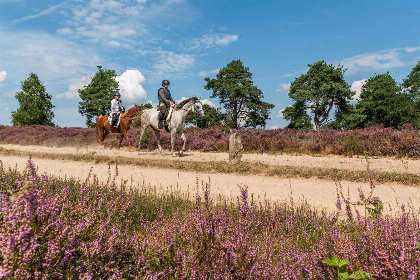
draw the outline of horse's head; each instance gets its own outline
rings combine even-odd
[[[192,108],[191,107],[192,112],[198,116],[198,117],[203,118],[205,117],[204,110],[203,111],[203,106],[199,98],[193,98],[192,101],[193,101]]]
[[[135,109],[135,114],[138,114],[142,112],[142,111],[141,107],[137,104],[136,103],[134,107]]]

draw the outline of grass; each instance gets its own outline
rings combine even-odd
[[[185,170],[200,172],[251,175],[303,178],[313,178],[331,180],[341,180],[355,182],[369,182],[369,174],[365,171],[358,171],[329,168],[307,167],[285,166],[277,166],[269,165],[257,162],[243,162],[233,165],[218,161],[208,162],[181,161],[176,161],[160,159],[120,157],[114,157],[103,155],[98,155],[93,153],[87,154],[58,154],[42,152],[31,152],[0,148],[0,155],[9,155],[60,160],[65,160],[112,164],[125,165],[133,165],[141,167],[147,167],[164,169]],[[376,182],[383,183],[396,183],[413,186],[420,186],[420,176],[414,174],[389,172],[379,172],[374,174]]]

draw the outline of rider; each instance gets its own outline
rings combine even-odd
[[[115,92],[114,94],[114,98],[115,99],[111,100],[111,108],[112,118],[111,127],[117,128],[116,126],[118,119],[119,113],[120,115],[120,110],[124,110],[123,106],[121,104],[120,100],[119,100],[121,96],[119,92]]]
[[[161,87],[158,91],[159,109],[159,126],[158,124],[159,129],[162,129],[165,125],[166,121],[165,120],[166,113],[169,107],[173,105],[174,104],[178,104],[172,97],[170,92],[168,89],[170,82],[167,80],[163,80],[162,83],[162,89]]]

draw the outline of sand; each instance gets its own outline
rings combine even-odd
[[[245,175],[196,172],[151,168],[124,165],[118,167],[119,175],[119,180],[127,180],[135,186],[144,185],[158,186],[161,191],[166,191],[168,187],[176,187],[183,191],[189,192],[193,198],[196,191],[196,181],[211,182],[211,190],[213,195],[221,195],[229,198],[233,198],[239,195],[240,187],[247,187],[249,192],[262,199],[266,198],[272,200],[287,200],[291,198],[295,201],[305,200],[313,206],[331,211],[336,210],[336,182],[328,180],[293,178],[281,178]],[[268,164],[328,167],[359,170],[365,169],[364,159],[335,157],[322,157],[275,155],[246,155],[245,159],[249,161],[261,161]],[[33,159],[39,171],[50,175],[86,179],[91,168],[93,173],[97,175],[104,182],[108,177],[108,165],[72,161],[41,159]],[[377,185],[374,195],[379,197],[384,203],[387,210],[391,207],[393,209],[400,208],[402,204],[420,206],[420,188],[388,183]],[[83,149],[67,148],[57,148],[34,146],[0,145],[5,148],[28,151],[63,153],[85,153],[94,152],[99,154],[157,158],[166,158],[170,160],[180,160],[170,156],[169,153],[164,154],[142,151],[140,155],[136,152],[120,150]],[[402,172],[407,172],[408,165],[411,173],[420,174],[418,161],[410,160],[403,164],[401,160],[385,159],[372,159],[371,164],[375,170]],[[190,152],[181,160],[197,160],[201,161],[216,160],[227,161],[227,154]],[[15,156],[0,156],[1,160],[5,166],[16,167],[20,170],[24,169],[28,158]],[[348,189],[352,200],[356,201],[358,194],[357,188],[363,188],[366,192],[370,189],[367,183],[341,182],[346,194]]]
[[[408,173],[420,175],[420,160],[408,159],[380,158],[374,158],[354,157],[352,158],[340,156],[312,156],[308,155],[262,154],[243,154],[243,161],[252,162],[260,162],[268,165],[289,166],[317,167],[322,168],[333,168],[349,170],[365,170],[368,160],[371,170],[378,172],[385,172]],[[228,162],[228,153],[207,153],[192,151],[187,151],[183,157],[172,157],[168,150],[162,154],[156,151],[149,151],[143,150],[139,152],[134,150],[130,151],[127,148],[118,150],[105,149],[97,146],[76,148],[74,147],[57,147],[33,146],[25,146],[6,144],[1,144],[0,146],[6,149],[10,149],[23,151],[46,152],[51,152],[63,154],[83,154],[94,153],[98,155],[105,155],[109,156],[116,155],[126,157],[163,159],[164,158],[168,160],[197,161],[223,161]]]

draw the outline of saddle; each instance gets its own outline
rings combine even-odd
[[[125,114],[119,114],[118,117],[117,124],[116,122],[116,126],[118,129],[122,116]],[[110,113],[110,115],[108,117],[108,121],[111,127],[112,124],[112,120],[113,118],[112,114],[114,113]]]

